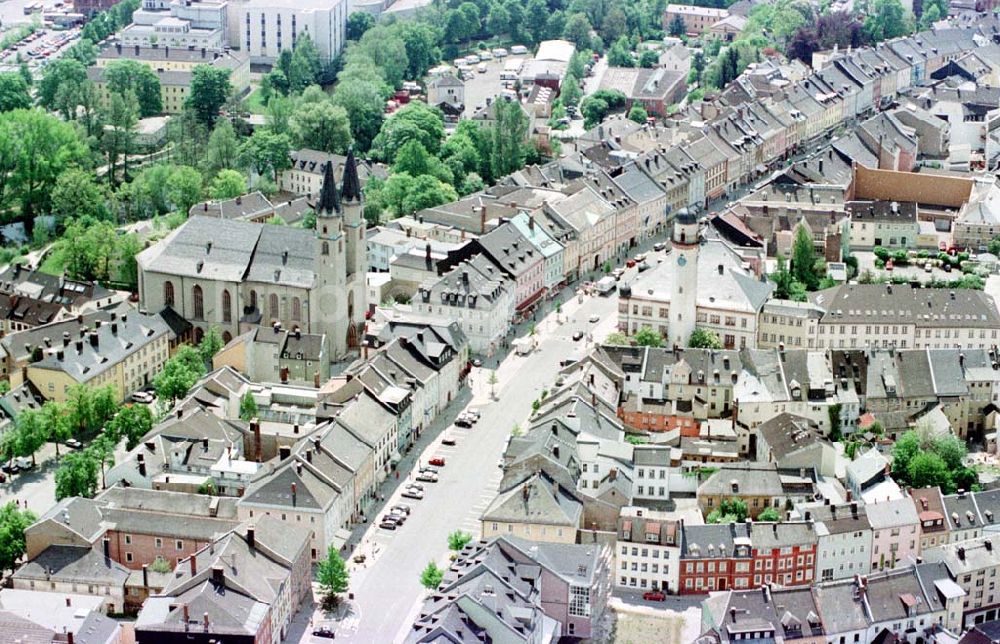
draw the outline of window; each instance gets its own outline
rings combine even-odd
[[[203,293],[202,289],[199,285],[195,285],[192,290],[194,312],[193,317],[199,320],[204,319]]]
[[[590,616],[589,588],[584,586],[571,585],[570,590],[570,597],[569,614],[572,616],[580,616],[585,617]]]
[[[279,313],[278,296],[272,293],[269,297],[269,309],[270,317],[274,320],[278,320],[280,317]]]
[[[292,298],[292,319],[297,321],[301,319],[301,300],[297,297]]]
[[[227,289],[222,292],[222,316],[223,322],[232,322],[232,306],[230,292]]]
[[[165,305],[170,306],[174,306],[175,300],[173,283],[170,281],[166,281],[164,284],[164,301]]]
[[[162,539],[158,537],[157,536],[154,540],[154,544],[155,548],[162,548]]]
[[[183,540],[176,540],[175,543],[175,549],[178,551],[182,551],[184,548],[184,544]]]

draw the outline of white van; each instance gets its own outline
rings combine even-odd
[[[527,47],[522,45],[515,45],[511,47],[511,53],[515,55],[522,55],[528,53]]]
[[[480,63],[477,67],[477,72],[481,74],[486,73],[488,69],[487,64],[485,63]]]
[[[467,63],[471,65],[480,63],[480,57],[475,54],[470,54],[465,59]]]
[[[502,58],[507,56],[508,54],[507,50],[503,48],[496,48],[492,50],[493,56],[497,58]]]
[[[484,61],[490,60],[493,58],[492,54],[488,51],[483,51],[479,53],[479,55],[480,59]]]

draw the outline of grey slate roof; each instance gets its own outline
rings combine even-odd
[[[14,573],[15,578],[26,580],[36,580],[83,584],[100,584],[116,586],[123,586],[130,572],[127,568],[110,559],[106,559],[101,551],[87,547],[51,545],[32,560],[26,563]]]

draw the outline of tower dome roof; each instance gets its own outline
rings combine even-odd
[[[687,207],[683,207],[678,210],[675,216],[675,222],[678,224],[692,225],[697,223],[697,218]]]

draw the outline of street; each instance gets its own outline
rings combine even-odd
[[[424,483],[426,497],[422,500],[400,499],[398,490],[386,501],[386,506],[402,502],[414,508],[408,520],[395,531],[380,530],[375,519],[363,537],[361,551],[367,555],[366,566],[352,565],[350,589],[355,598],[347,616],[335,624],[338,642],[386,642],[403,640],[416,615],[425,593],[419,582],[420,573],[430,560],[447,566],[447,535],[458,528],[479,537],[478,517],[495,496],[502,473],[497,465],[515,423],[523,426],[530,413],[531,401],[554,382],[561,359],[583,356],[588,340],[572,341],[574,331],[595,331],[587,319],[593,314],[601,317],[593,338],[599,340],[613,329],[616,318],[617,297],[585,297],[581,305],[574,296],[561,306],[561,325],[554,309],[535,324],[539,348],[526,356],[508,355],[497,368],[496,400],[490,401],[489,371],[493,361],[472,370],[471,379],[473,394],[469,406],[481,409],[482,419],[470,429],[452,428],[444,430],[456,439],[456,446],[442,446],[438,435],[419,457],[422,464],[435,455],[447,459],[438,483]],[[400,477],[415,477],[416,462],[411,470],[400,473]]]

